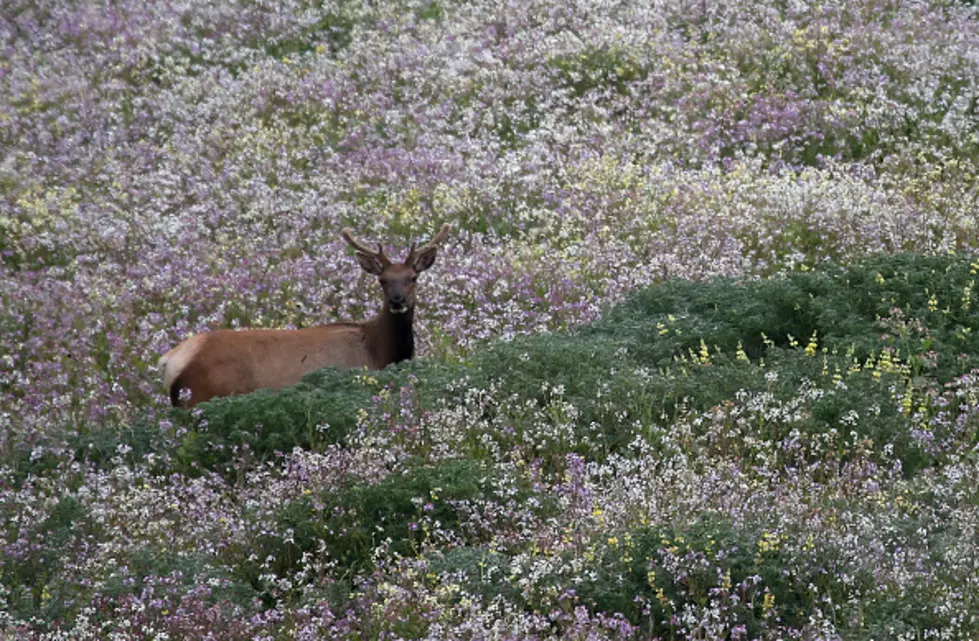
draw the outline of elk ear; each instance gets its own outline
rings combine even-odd
[[[374,275],[380,275],[384,270],[384,266],[377,255],[367,254],[356,250],[355,255],[362,269],[367,272]]]
[[[410,266],[414,271],[419,272],[426,270],[432,266],[435,260],[437,252],[437,247],[433,246],[424,249],[416,256],[413,257],[412,263]]]

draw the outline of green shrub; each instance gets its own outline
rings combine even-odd
[[[520,602],[521,596],[518,588],[507,582],[509,573],[510,559],[507,555],[492,550],[487,547],[462,546],[432,553],[428,557],[429,569],[438,575],[456,577],[460,586],[469,594],[480,596],[487,603],[498,597],[502,597],[511,602]]]
[[[330,444],[342,442],[354,428],[360,410],[370,406],[372,390],[356,381],[364,372],[326,368],[308,376],[298,385],[282,390],[261,390],[248,395],[216,399],[206,404],[203,413],[176,411],[178,415],[188,426],[176,453],[178,469],[186,473],[196,474],[210,469],[233,477],[241,472],[240,462],[269,460],[278,452],[287,452],[296,447],[319,449]],[[386,381],[397,375],[392,368],[374,375]]]
[[[114,563],[105,569],[106,573],[99,585],[99,594],[112,600],[131,595],[138,596],[150,585],[160,598],[170,589],[179,594],[181,590],[206,581],[210,588],[207,597],[211,602],[218,603],[226,602],[246,605],[258,595],[251,585],[235,579],[230,568],[220,566],[203,554],[189,553],[179,553],[153,546],[123,549],[113,558]]]
[[[611,90],[620,95],[628,95],[630,85],[638,80],[645,79],[649,73],[648,65],[637,53],[621,47],[592,45],[575,52],[552,57],[547,62],[547,66],[555,78],[557,84],[570,90],[578,97],[597,89]]]
[[[413,556],[421,552],[430,537],[457,537],[468,545],[483,544],[486,533],[467,529],[464,511],[488,502],[522,501],[530,495],[526,492],[514,498],[504,499],[497,490],[498,473],[471,460],[451,460],[432,466],[414,467],[404,474],[392,474],[375,484],[355,484],[295,500],[282,507],[274,531],[279,535],[262,537],[258,543],[261,553],[259,559],[270,559],[267,568],[280,577],[294,573],[305,553],[313,553],[336,563],[336,574],[351,577],[370,569],[374,564],[373,554],[389,540],[389,552],[399,556]],[[240,571],[253,579],[264,571],[252,562],[243,562]]]
[[[16,507],[12,505],[2,510],[7,528],[3,535],[6,541],[26,543],[26,545],[11,545],[0,562],[0,584],[12,587],[6,598],[11,614],[26,620],[35,616],[48,622],[65,617],[72,606],[73,587],[63,573],[65,559],[71,559],[76,550],[90,537],[97,538],[100,534],[100,528],[91,516],[87,507],[75,497],[60,498],[39,522],[31,524],[27,513],[15,516],[7,511]]]
[[[774,615],[787,625],[803,627],[813,606],[825,600],[845,605],[850,597],[871,590],[874,584],[872,573],[854,567],[857,563],[826,544],[814,544],[811,553],[820,557],[820,562],[797,563],[783,547],[780,535],[758,528],[739,526],[719,517],[705,516],[687,526],[642,528],[611,541],[596,552],[596,561],[582,574],[593,578],[576,586],[564,586],[576,591],[578,598],[595,611],[620,612],[649,634],[669,634],[671,617],[689,608],[712,607],[731,625],[744,624],[750,639],[762,632],[764,618]],[[850,578],[843,580],[844,568]]]
[[[862,360],[888,346],[923,366],[925,359],[935,361],[932,374],[943,382],[979,366],[979,311],[973,290],[977,271],[969,257],[901,254],[875,257],[843,269],[829,264],[811,272],[792,273],[761,281],[714,280],[707,283],[676,280],[641,290],[585,331],[612,335],[630,341],[639,361],[649,367],[668,366],[673,356],[697,349],[701,341],[728,353],[735,350],[739,341],[751,359],[765,354],[765,335],[777,347],[790,347],[790,336],[803,342],[816,331],[822,347],[843,352],[851,349],[855,358]]]

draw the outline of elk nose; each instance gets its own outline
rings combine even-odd
[[[396,293],[391,295],[390,299],[392,304],[399,307],[403,306],[405,301],[404,294]]]

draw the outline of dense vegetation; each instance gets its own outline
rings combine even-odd
[[[979,136],[979,16],[967,2],[708,3],[270,2],[151,3],[14,0],[0,12],[0,635],[20,639],[777,639],[973,639],[979,637],[979,358],[977,191]],[[287,327],[369,316],[378,296],[336,234],[344,224],[400,250],[448,220],[456,230],[422,284],[418,360],[379,372],[321,370],[289,390],[218,400],[191,411],[170,410],[154,366],[157,356],[189,334],[215,327]]]
[[[672,281],[637,292],[598,321],[574,331],[496,342],[456,363],[421,361],[375,373],[323,370],[283,393],[263,392],[175,412],[166,428],[144,419],[68,435],[62,444],[74,455],[8,462],[10,555],[1,568],[10,615],[33,629],[83,623],[91,633],[126,625],[158,632],[238,638],[314,631],[322,635],[478,636],[504,624],[523,635],[758,637],[791,633],[873,639],[938,630],[962,639],[977,631],[979,542],[974,535],[979,495],[973,480],[979,463],[979,311],[973,298],[979,260],[899,255],[756,281]]]

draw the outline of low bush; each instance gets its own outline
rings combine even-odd
[[[333,575],[349,578],[369,573],[374,566],[377,548],[383,548],[387,556],[396,558],[414,556],[436,543],[469,546],[485,543],[491,534],[470,522],[469,516],[489,506],[502,506],[512,511],[534,495],[528,488],[520,489],[516,495],[505,496],[500,486],[499,472],[472,460],[447,460],[434,466],[417,465],[403,474],[392,474],[375,484],[354,483],[319,493],[306,495],[281,506],[273,529],[257,538],[256,548],[262,552],[241,560],[237,572],[257,587],[265,576],[287,577],[302,569],[314,556],[319,564],[330,566]],[[546,499],[533,509],[540,514],[548,510]],[[271,588],[268,595],[282,593]]]

